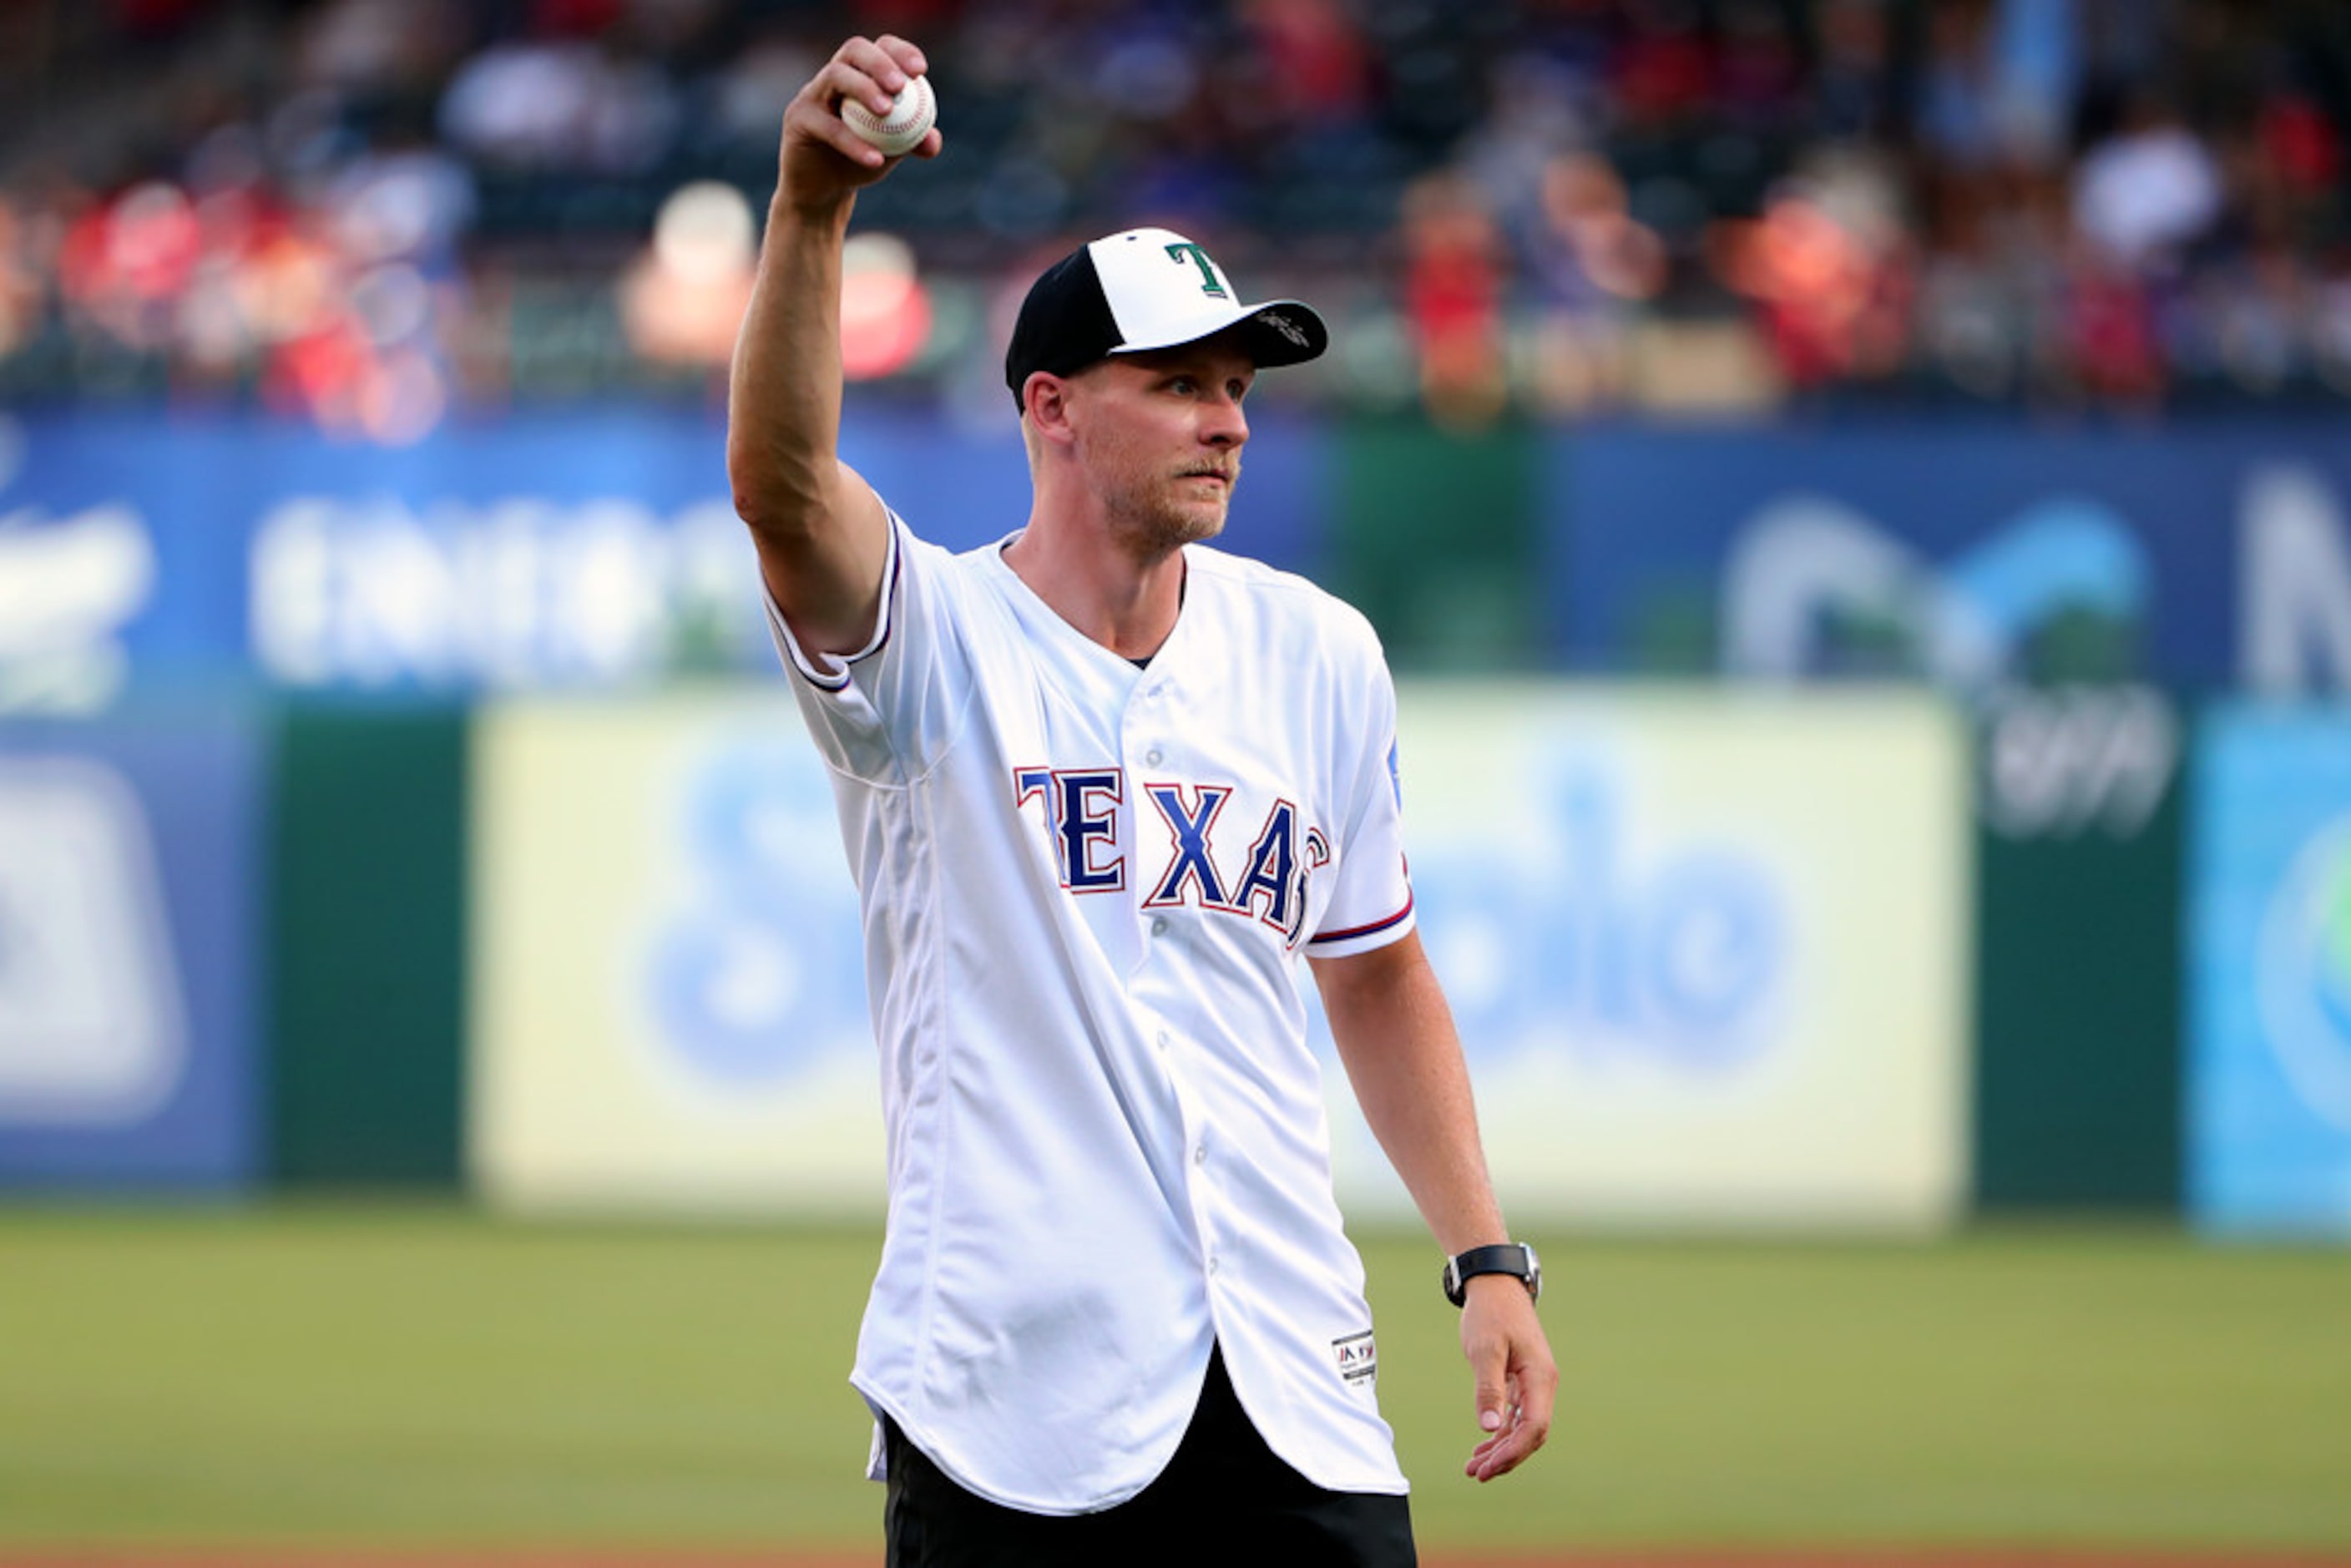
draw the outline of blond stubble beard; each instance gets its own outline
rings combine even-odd
[[[1186,545],[1213,538],[1222,533],[1228,518],[1230,495],[1238,481],[1238,463],[1235,460],[1220,502],[1211,511],[1203,506],[1176,504],[1166,493],[1165,478],[1106,488],[1102,498],[1113,534],[1136,559],[1147,562],[1165,558]]]

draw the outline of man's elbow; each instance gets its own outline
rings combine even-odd
[[[738,439],[729,443],[726,455],[727,472],[733,505],[738,517],[756,532],[778,515],[780,499],[768,464]]]
[[[776,527],[780,512],[774,500],[758,487],[737,480],[732,484],[732,501],[737,516],[756,536],[768,531]]]
[[[790,484],[775,474],[771,466],[731,453],[728,465],[731,498],[737,514],[758,538],[782,539],[806,535],[815,528],[824,509],[824,498],[806,486]]]

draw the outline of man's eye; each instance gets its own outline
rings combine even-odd
[[[1189,377],[1177,377],[1171,380],[1169,384],[1172,391],[1182,394],[1190,395],[1196,389],[1196,384]]]

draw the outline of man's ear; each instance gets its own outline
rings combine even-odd
[[[1044,440],[1054,442],[1065,442],[1071,439],[1069,382],[1065,379],[1042,371],[1031,374],[1023,389],[1024,402],[1030,424]]]

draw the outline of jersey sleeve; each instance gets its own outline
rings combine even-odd
[[[1335,759],[1338,797],[1343,803],[1333,890],[1305,950],[1311,957],[1335,957],[1371,951],[1404,937],[1416,928],[1416,914],[1404,849],[1394,684],[1369,624],[1356,622],[1360,637],[1349,640],[1361,650],[1350,673],[1347,713],[1338,733],[1350,737]]]
[[[872,637],[863,647],[845,656],[810,652],[800,646],[770,593],[762,589],[768,625],[810,731],[829,765],[856,779],[878,784],[904,784],[921,777],[954,742],[970,683],[961,674],[966,664],[950,553],[915,537],[893,510],[879,612]]]

